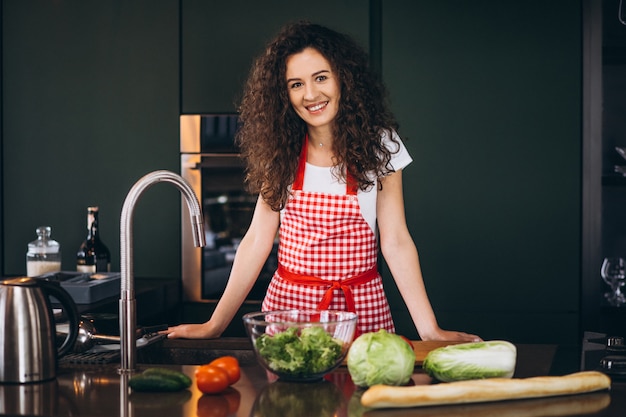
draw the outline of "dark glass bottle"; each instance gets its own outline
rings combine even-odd
[[[87,225],[88,233],[87,237],[82,243],[77,253],[77,271],[87,273],[106,272],[110,272],[110,251],[102,241],[99,234],[98,219],[99,207],[88,207]]]

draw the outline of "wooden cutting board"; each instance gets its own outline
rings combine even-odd
[[[458,344],[464,342],[444,341],[412,341],[413,346],[415,351],[416,359],[416,365],[422,365],[425,358],[429,352],[437,348],[444,347],[449,345]]]
[[[411,341],[415,352],[416,359],[415,366],[421,366],[425,358],[429,352],[437,348],[455,344],[463,343],[464,342],[446,341]],[[344,361],[343,365],[347,365],[346,364],[347,357]]]

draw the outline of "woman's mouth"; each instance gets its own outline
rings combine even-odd
[[[307,110],[312,113],[318,112],[319,111],[323,109],[328,105],[328,101],[320,103],[310,106],[306,106]]]

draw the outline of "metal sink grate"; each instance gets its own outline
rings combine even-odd
[[[66,364],[105,364],[115,362],[120,360],[120,353],[118,349],[113,351],[86,352],[80,353],[71,353],[64,356],[59,359],[59,362],[61,365]]]

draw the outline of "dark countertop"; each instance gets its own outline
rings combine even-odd
[[[242,378],[226,392],[219,395],[204,395],[193,386],[189,390],[175,393],[143,393],[131,392],[127,385],[129,376],[117,374],[118,363],[102,365],[61,365],[56,380],[40,384],[0,385],[0,414],[60,416],[131,416],[136,417],[157,415],[199,417],[280,417],[284,416],[311,417],[340,416],[344,417],[491,416],[498,417],[517,416],[587,416],[622,417],[626,411],[626,382],[614,381],[612,391],[561,397],[465,405],[367,411],[360,406],[359,398],[360,390],[355,388],[345,367],[341,367],[331,374],[327,380],[317,383],[287,383],[276,381],[260,367],[246,349],[247,340],[218,341],[164,341],[171,349],[180,346],[206,352],[206,358],[227,352],[230,346],[242,355]],[[548,374],[559,351],[552,345],[518,345],[518,363],[516,378]],[[193,377],[197,365],[157,365],[139,364],[138,370],[153,366],[175,369]],[[412,380],[417,384],[430,383],[430,378],[417,369]]]

